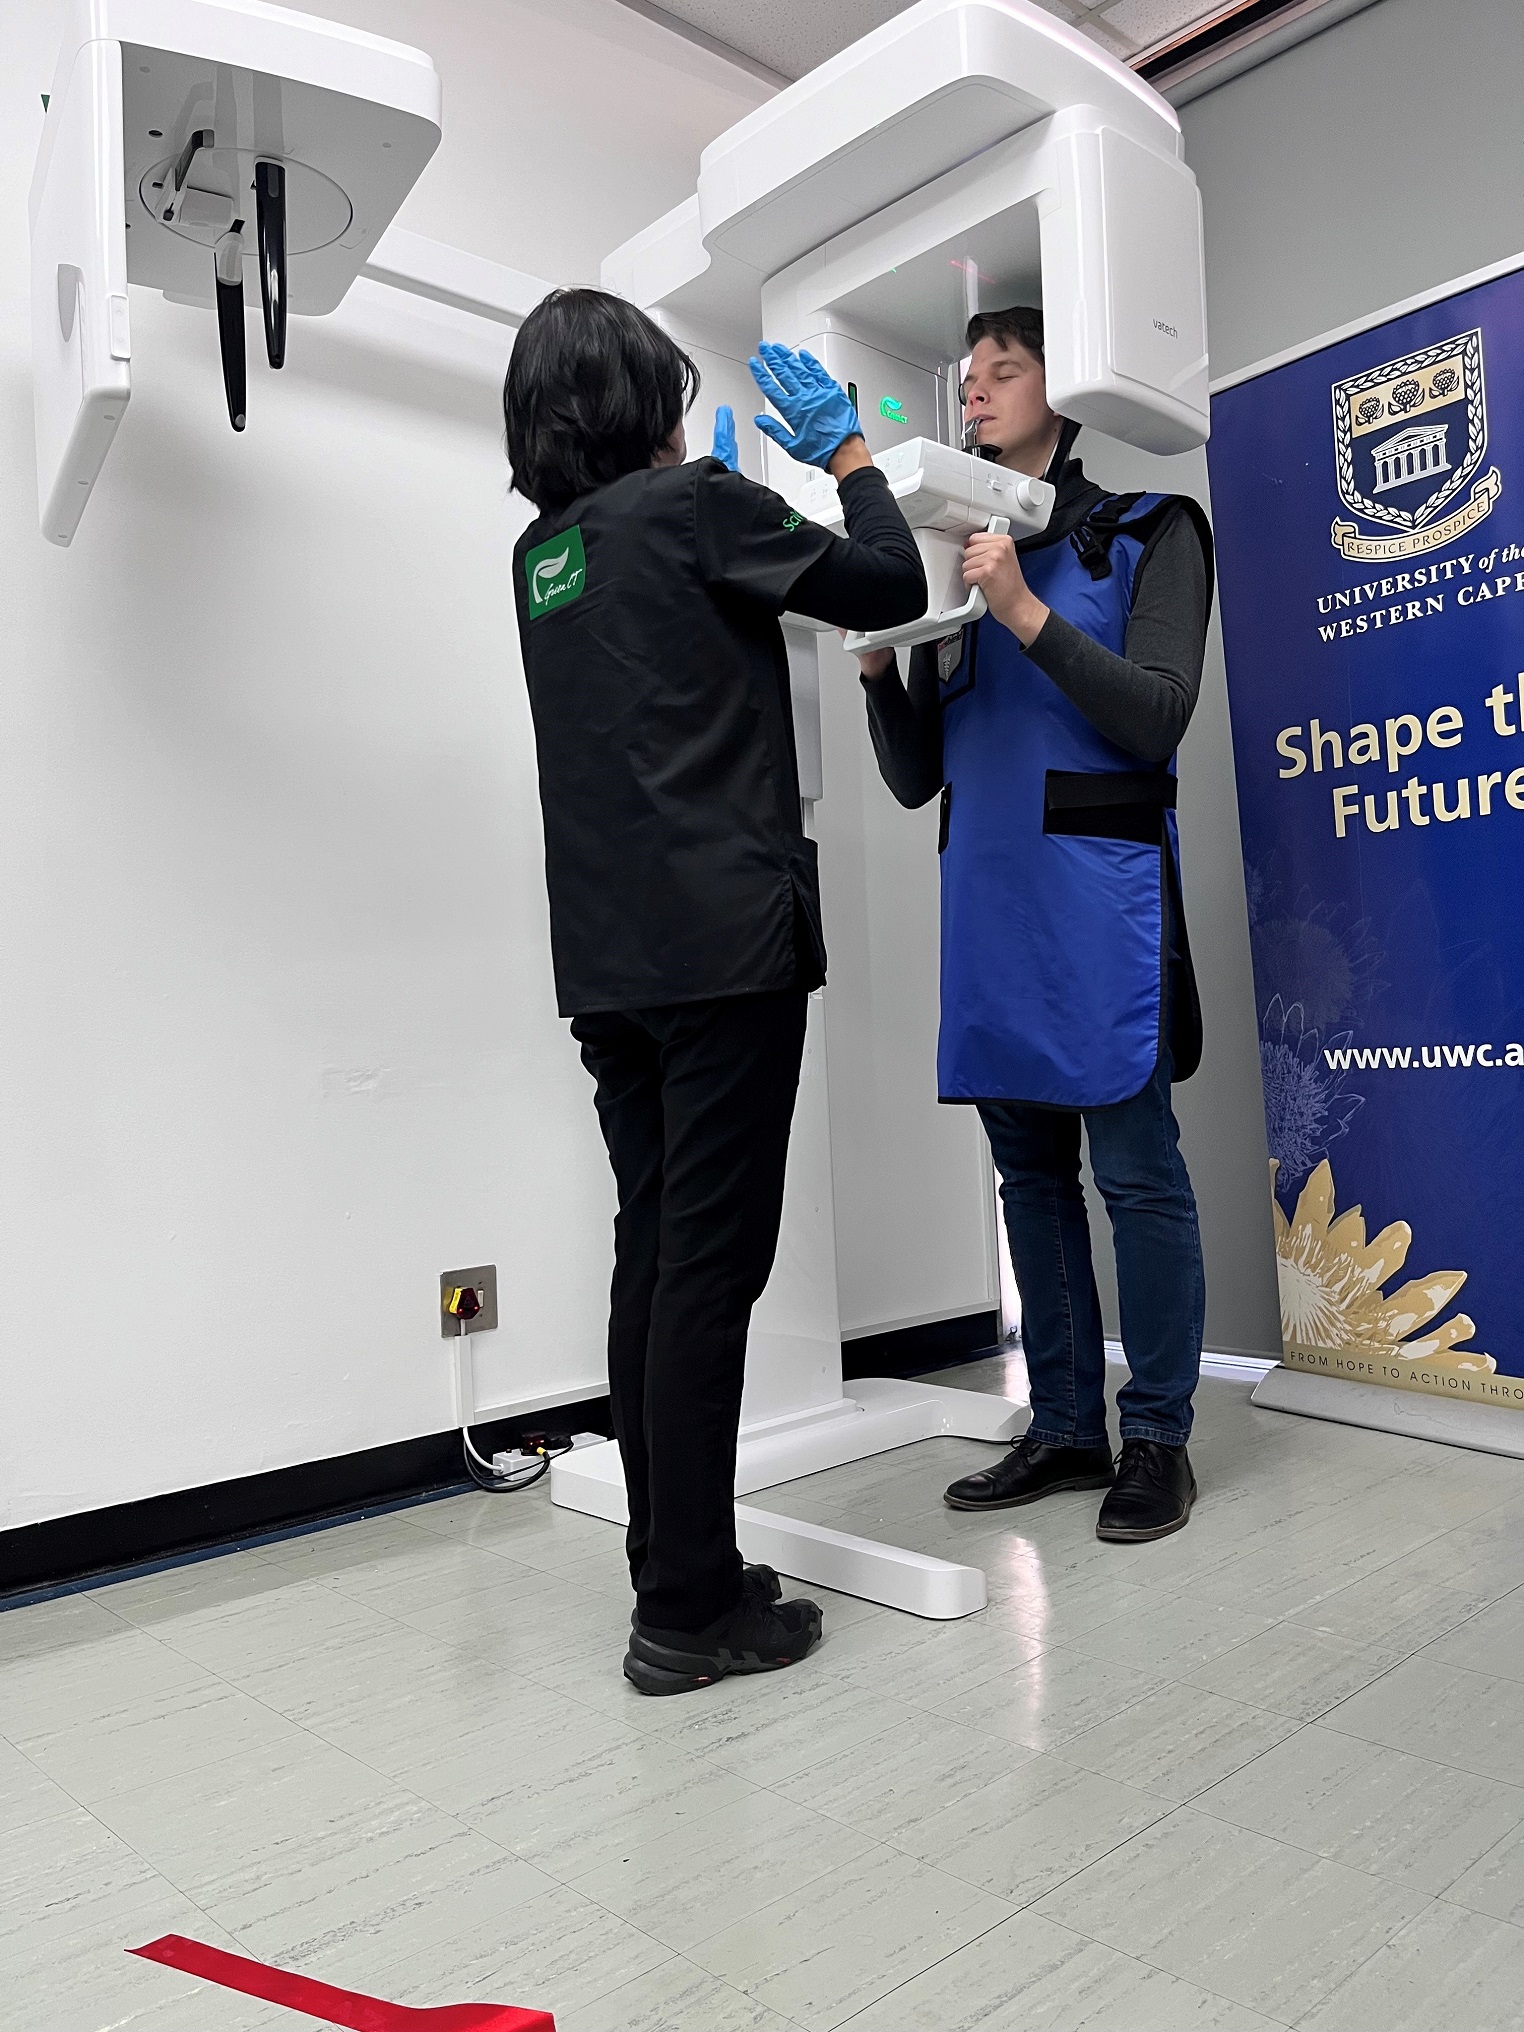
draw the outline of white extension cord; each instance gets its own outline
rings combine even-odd
[[[471,1439],[465,1399],[469,1388],[463,1369],[463,1358],[469,1361],[467,1332],[463,1320],[451,1346],[452,1392],[456,1424],[460,1432],[468,1466],[479,1484],[507,1492],[529,1487],[547,1474],[551,1455],[514,1449],[496,1451],[490,1460],[479,1453]],[[606,1443],[602,1434],[583,1432],[570,1435],[570,1446],[555,1449],[557,1454],[581,1447]]]

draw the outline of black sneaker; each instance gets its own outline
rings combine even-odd
[[[764,1563],[744,1565],[742,1582],[743,1590],[753,1591],[767,1603],[777,1603],[782,1597],[782,1582],[775,1569]],[[631,1612],[631,1629],[637,1625],[639,1613],[638,1605]]]
[[[1081,1448],[1053,1446],[1022,1436],[1010,1453],[993,1467],[956,1480],[944,1493],[944,1502],[953,1509],[976,1511],[1020,1506],[1061,1491],[1109,1488],[1114,1475],[1109,1447]]]
[[[623,1667],[625,1677],[641,1692],[655,1696],[694,1691],[732,1675],[778,1670],[798,1662],[815,1646],[823,1632],[820,1606],[809,1600],[771,1601],[754,1585],[746,1588],[738,1605],[705,1629],[696,1633],[665,1631],[635,1622]]]
[[[1182,1529],[1188,1521],[1198,1490],[1185,1445],[1175,1447],[1144,1439],[1124,1439],[1114,1482],[1101,1507],[1096,1528],[1097,1537],[1108,1542],[1133,1543],[1156,1539]]]

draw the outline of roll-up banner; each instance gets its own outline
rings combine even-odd
[[[1483,276],[1252,371],[1214,395],[1209,463],[1248,898],[1286,1368],[1505,1410],[1524,1411],[1524,269]],[[1524,1442],[1524,1415],[1504,1448]]]

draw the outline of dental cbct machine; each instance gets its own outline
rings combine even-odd
[[[1063,416],[1147,450],[1175,454],[1205,442],[1208,422],[1200,205],[1172,109],[1127,69],[1026,0],[924,0],[771,99],[703,152],[697,194],[608,257],[603,283],[654,314],[699,361],[708,395],[748,417],[758,401],[746,364],[760,336],[811,349],[847,388],[927,562],[928,613],[870,641],[903,645],[950,635],[985,609],[961,584],[962,540],[974,530],[1042,531],[1054,490],[964,451],[958,391],[966,320],[979,307],[1043,304],[1049,401]],[[31,191],[33,365],[40,527],[48,540],[69,545],[131,398],[129,282],[215,313],[229,422],[243,429],[248,400],[244,305],[260,304],[267,362],[283,364],[289,316],[334,311],[359,276],[515,329],[551,285],[390,223],[439,141],[440,81],[422,52],[257,0],[70,0]],[[777,1265],[753,1320],[736,1487],[738,1497],[943,1433],[998,1442],[1014,1435],[1024,1407],[1003,1398],[884,1378],[843,1386],[823,995],[813,996]],[[737,1503],[741,1550],[791,1576],[933,1618],[959,1618],[985,1605],[983,1571]],[[809,811],[822,796],[819,642],[813,624],[785,618],[802,793]],[[580,1446],[550,1471],[555,1502],[622,1523],[626,1508],[616,1447]],[[740,433],[742,467],[827,525],[841,516],[832,480],[794,462],[749,427]],[[463,1418],[500,1415],[477,1407],[465,1375]]]
[[[926,562],[931,604],[922,620],[847,646],[930,641],[981,617],[984,599],[961,584],[962,540],[976,529],[1040,532],[1052,511],[1053,488],[964,452],[958,391],[967,319],[978,309],[1039,302],[1044,310],[1048,396],[1055,411],[1092,429],[1156,453],[1181,453],[1207,440],[1208,396],[1200,202],[1172,108],[1089,40],[1023,0],[923,0],[761,106],[704,150],[696,194],[607,258],[602,282],[654,314],[699,361],[707,394],[749,416],[759,405],[745,363],[760,336],[811,350],[853,395],[869,446],[900,501]],[[893,1379],[842,1382],[822,996],[813,998],[778,1262],[753,1321],[737,1478],[737,1497],[942,1433],[997,1442],[1015,1435],[1024,1407],[1002,1398]],[[742,1553],[801,1579],[934,1618],[957,1618],[985,1605],[984,1573],[738,1502]],[[822,796],[818,640],[810,623],[785,618],[803,794],[808,806]],[[618,1522],[625,1517],[617,1451],[612,1445],[578,1450],[552,1467],[553,1500]],[[811,518],[839,521],[835,484],[746,430],[741,463]]]
[[[75,0],[69,8],[30,196],[34,395],[41,528],[49,541],[70,544],[131,397],[129,282],[157,289],[173,301],[216,309],[229,422],[242,431],[247,409],[244,296],[247,275],[262,305],[266,356],[272,369],[285,364],[288,314],[321,315],[337,308],[439,143],[440,86],[432,61],[418,50],[257,0]]]

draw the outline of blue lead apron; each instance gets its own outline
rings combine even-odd
[[[1073,1108],[1103,1107],[1135,1097],[1157,1069],[1168,1012],[1170,896],[1178,897],[1173,763],[1153,771],[1099,733],[1024,652],[1010,630],[990,616],[964,632],[960,654],[943,659],[944,844],[941,859],[941,1022],[938,1056],[939,1094],[944,1101],[1010,1100]],[[1145,495],[1130,503],[1110,542],[1110,571],[1096,579],[1071,539],[1021,553],[1026,583],[1046,605],[1115,654],[1123,654],[1135,572],[1148,531],[1168,497]],[[1178,1078],[1195,1069],[1193,1062],[1176,1065]]]

